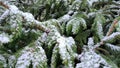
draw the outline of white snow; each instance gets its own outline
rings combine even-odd
[[[16,58],[14,55],[10,55],[12,56],[9,56],[8,61],[8,65],[9,63],[10,68],[14,67],[14,65]]]
[[[97,21],[96,23],[97,23],[96,27],[97,25],[97,33],[100,39],[103,39],[103,28],[101,22]]]
[[[85,46],[84,44],[83,51],[78,57],[81,62],[82,63],[78,63],[76,67],[77,68],[85,68],[83,67],[88,68],[99,68],[101,63],[104,64],[103,68],[106,67],[111,68],[111,67],[100,55],[95,52],[93,48],[97,47],[95,46],[92,38],[89,38],[88,41],[88,45]]]
[[[68,20],[72,17],[71,16],[67,14],[65,15],[59,19],[60,23],[70,21]]]
[[[94,45],[94,42],[92,38],[89,38],[88,41],[88,45]]]
[[[37,43],[40,41],[38,40],[34,43],[36,44],[32,46],[34,47],[28,47],[30,46],[25,47],[20,53],[20,56],[19,56],[15,67],[18,68],[25,68],[29,66],[32,60],[33,68],[39,67],[39,65],[47,65],[46,62],[47,64],[47,59],[44,51],[43,48],[42,48],[40,43]]]
[[[66,49],[65,38],[63,37],[61,37],[57,39],[57,41],[59,45],[59,50],[61,51],[59,51],[61,55],[63,58],[63,60],[66,60],[67,57],[65,56],[69,56],[67,52],[66,54]]]
[[[3,43],[7,43],[11,40],[4,34],[6,33],[2,33],[1,35],[0,33],[0,42]]]
[[[57,38],[58,45],[60,57],[62,59],[62,63],[66,65],[65,67],[65,68],[69,68],[67,67],[72,68],[73,68],[73,62],[72,61],[73,57],[77,56],[76,55],[74,51],[73,53],[72,47],[75,47],[75,43],[73,38],[71,37],[65,38],[67,37],[60,36],[62,37]],[[66,63],[67,63],[68,64],[66,64]]]
[[[4,68],[8,67],[7,66],[6,60],[4,56],[0,54],[0,60],[3,64],[4,66]]]
[[[80,22],[81,24],[80,20],[77,19],[79,18],[75,18],[71,20],[72,28],[72,32],[73,34],[77,34],[79,30],[80,26]],[[69,23],[69,22],[68,21],[68,23]]]
[[[34,17],[31,13],[25,12],[26,13],[22,13],[22,15],[27,22],[34,22],[35,21]]]
[[[6,10],[0,17],[0,23],[3,23],[1,21],[5,19],[9,14],[9,10]]]
[[[92,6],[93,3],[99,1],[97,0],[87,0],[90,6]]]
[[[95,17],[95,12],[90,12],[92,13],[88,13],[88,17],[91,18]]]
[[[120,32],[116,32],[114,33],[113,33],[109,36],[104,37],[102,40],[103,41],[108,41],[112,40],[113,42],[114,38],[115,38],[120,36]]]
[[[113,45],[108,43],[106,43],[107,47],[108,47],[115,51],[120,51],[120,46]]]
[[[10,5],[9,8],[10,12],[14,14],[15,14],[19,13],[19,9],[15,6],[14,5]]]
[[[108,64],[107,63],[101,56],[97,54],[93,51],[90,51],[82,53],[82,56],[81,54],[79,58],[81,62],[82,63],[78,63],[76,67],[77,68],[85,68],[83,67],[90,68],[99,68],[99,67],[101,63],[104,64],[104,67],[109,67],[110,68],[112,67]]]

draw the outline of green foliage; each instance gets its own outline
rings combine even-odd
[[[5,57],[1,55],[0,56],[0,67],[2,68],[7,66]]]
[[[74,16],[72,20],[71,18],[70,22],[69,20],[66,26],[66,32],[68,36],[71,35],[75,35],[81,30],[85,30],[87,28],[86,23],[86,22],[83,18],[82,19],[80,15],[76,15],[78,16]]]
[[[98,42],[99,40],[100,38],[100,40],[104,37],[103,34],[103,24],[105,23],[105,19],[103,15],[98,13],[97,15],[96,13],[96,16],[94,20],[94,23],[92,25],[92,29],[94,33],[95,42]]]
[[[104,59],[105,57],[105,59],[112,67],[110,68],[118,68],[118,67],[109,57],[102,55],[101,55]]]
[[[39,40],[36,41],[30,44],[20,51],[18,51],[17,55],[16,55],[18,59],[17,59],[16,63],[15,68],[22,68],[20,67],[25,68],[30,68],[28,67],[37,68],[47,68],[47,59],[44,51],[42,47],[41,46],[41,42],[40,44]]]
[[[120,55],[119,56],[120,50],[120,27],[119,6],[120,1],[112,0],[8,0],[1,0],[0,3],[0,68],[85,68],[83,67],[90,68],[99,68],[103,67],[114,68],[119,68],[120,66],[120,59],[119,61]]]

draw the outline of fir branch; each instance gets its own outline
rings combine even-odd
[[[64,22],[68,22],[72,17],[74,14],[75,16],[74,11],[69,11],[68,13],[61,17],[57,19],[61,24]]]
[[[120,39],[120,32],[117,32],[113,33],[109,36],[104,37],[102,40],[103,43],[113,43],[116,39]]]
[[[24,20],[28,22],[36,22],[32,24],[30,25],[32,25],[36,26],[34,27],[47,33],[48,33],[51,31],[47,29],[49,28],[46,28],[44,25],[40,24],[39,26],[40,21],[39,23],[38,21],[34,19],[33,15],[30,13],[25,13],[19,10],[16,6],[11,5],[7,6],[10,7],[6,9],[9,9],[9,10],[5,12],[0,18],[0,22],[8,16],[9,14],[8,13],[10,9],[11,15],[12,14],[21,14],[19,15],[23,16]],[[4,5],[6,6],[8,5],[2,4],[4,3],[0,1],[0,4],[4,6]]]
[[[105,45],[111,49],[111,50],[116,51],[120,51],[120,46],[112,45],[113,44],[106,43]]]
[[[94,45],[93,40],[94,39],[90,38],[88,40],[88,46],[84,46],[83,48],[83,52],[80,54],[78,58],[79,58],[79,61],[82,61],[76,65],[76,68],[85,68],[83,67],[90,68],[100,68],[101,67],[101,63],[104,64],[103,68],[105,67],[108,68],[106,67],[110,68],[111,68],[111,65],[108,64],[105,60],[106,59],[104,59],[99,55],[95,52],[95,49],[94,51],[92,47],[95,47],[99,45],[97,44],[98,45]]]
[[[9,13],[9,10],[6,10],[0,17],[0,22],[1,24],[3,20],[8,17]]]
[[[105,41],[105,39],[108,40],[108,38],[112,38],[112,35],[114,35],[115,33],[112,34],[110,37],[110,34],[113,32],[114,29],[115,29],[115,25],[118,23],[118,20],[114,20],[112,24],[110,27],[106,35],[106,37],[103,38],[100,43],[100,45],[103,45]],[[118,33],[116,32],[116,34]],[[119,33],[118,34],[119,34]],[[108,36],[109,36],[109,37]],[[106,38],[107,38],[107,39]]]
[[[61,36],[62,37],[60,37],[57,39],[59,51],[60,57],[62,60],[63,65],[64,64],[66,68],[73,68],[73,62],[74,64],[73,60],[75,59],[76,55],[75,51],[74,53],[75,48],[76,48],[74,39],[71,37],[66,38]]]
[[[30,66],[31,65],[34,67],[32,68],[37,68],[35,67],[40,68],[47,68],[47,58],[44,50],[41,46],[41,44],[38,40],[40,39],[37,40],[34,42],[30,44],[28,44],[30,45],[25,47],[25,48],[18,52],[18,58],[16,63],[15,68],[26,68]],[[32,65],[31,63],[32,61]],[[40,58],[42,59],[39,59]]]
[[[1,25],[0,30],[1,31],[5,31],[3,32],[11,33],[11,30],[8,28],[2,27]]]
[[[0,53],[0,64],[1,66],[0,67],[6,68],[7,67],[6,58],[2,55]]]
[[[108,51],[104,49],[99,47],[100,48],[95,48],[98,50],[103,52],[104,54],[109,55],[109,52]]]
[[[43,26],[36,24],[35,23],[34,27],[47,33],[51,32],[49,31],[51,30],[47,29]]]
[[[106,21],[104,16],[103,15],[103,14],[98,13],[95,18],[94,21],[94,23],[92,25],[92,29],[94,32],[94,38],[96,38],[97,43],[99,39],[101,39],[99,40],[103,39],[104,35],[103,34],[103,26]]]
[[[57,66],[56,67],[57,63],[56,64],[57,60],[58,56],[56,56],[60,53],[59,52],[58,46],[55,46],[53,50],[51,61],[51,68],[56,68]]]
[[[28,25],[23,24],[23,27],[28,28],[41,30],[47,33],[51,32],[50,31],[50,30],[43,26],[39,24],[33,24],[35,23]]]
[[[107,33],[106,36],[109,36],[113,31],[115,27],[115,26],[118,22],[118,20],[114,20]]]

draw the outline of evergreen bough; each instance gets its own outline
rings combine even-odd
[[[120,4],[119,5],[120,1],[114,0],[1,0],[0,3],[0,68],[119,68],[120,66],[120,40],[120,16],[119,18],[120,12],[119,8]]]

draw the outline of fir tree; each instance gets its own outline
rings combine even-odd
[[[120,1],[114,0],[0,0],[0,68],[119,68],[120,66],[120,33],[120,7]]]

